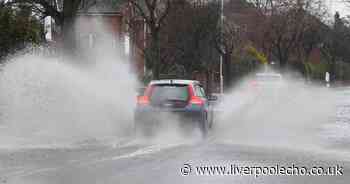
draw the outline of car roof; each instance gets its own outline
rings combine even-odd
[[[150,83],[150,85],[157,84],[184,84],[182,85],[196,84],[200,85],[200,82],[195,80],[190,80],[174,79],[164,79],[162,80],[152,80]]]

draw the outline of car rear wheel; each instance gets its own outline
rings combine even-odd
[[[201,135],[202,138],[206,138],[208,134],[209,124],[208,125],[208,120],[207,118],[203,118],[203,120],[199,121],[198,124]]]
[[[146,122],[142,120],[139,118],[135,118],[134,123],[134,136],[137,137],[143,137],[150,136],[152,134],[151,127],[146,126]]]
[[[213,127],[214,120],[215,116],[214,118],[214,114],[215,113],[211,112],[212,113],[210,117],[211,117],[210,120],[209,125],[209,129],[212,129]]]
[[[137,123],[135,123],[134,129],[134,133],[135,137],[148,137],[152,136],[153,132],[152,128],[151,127],[147,127],[141,124],[143,123],[141,122]]]
[[[140,122],[134,121],[134,125],[133,129],[134,127],[133,132],[135,137],[138,137],[142,135],[143,134],[142,129],[139,125],[139,123]]]

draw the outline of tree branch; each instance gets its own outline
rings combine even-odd
[[[39,8],[38,5],[42,6],[44,9],[44,11],[42,11],[44,17],[49,16],[53,17],[57,22],[58,24],[62,24],[62,16],[61,12],[60,12],[53,6],[47,1],[45,0],[13,0],[9,3],[17,4],[21,4],[26,3],[31,4],[37,8]]]

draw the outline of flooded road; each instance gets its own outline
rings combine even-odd
[[[23,183],[50,184],[70,183],[74,184],[111,183],[277,183],[335,183],[346,184],[350,179],[350,153],[349,138],[350,122],[348,121],[350,104],[347,102],[346,93],[339,92],[340,100],[337,107],[336,121],[325,125],[319,132],[323,142],[322,146],[314,147],[293,147],[289,145],[261,144],[238,143],[230,139],[225,139],[212,133],[207,140],[170,139],[166,136],[152,140],[128,138],[113,140],[92,140],[64,146],[60,145],[43,145],[39,147],[16,148],[0,149],[0,183],[10,183],[19,184]],[[244,167],[250,168],[271,168],[276,167],[293,167],[304,168],[309,170],[315,167],[325,169],[337,167],[339,171],[329,173],[325,172],[314,175],[300,171],[288,174],[264,173],[256,170],[249,173],[232,173],[228,172],[222,173],[218,171],[206,172],[204,167],[224,167],[228,170]],[[184,167],[190,167],[184,171]]]
[[[48,184],[160,183],[345,183],[349,182],[350,156],[350,90],[328,90],[323,87],[309,88],[301,87],[280,89],[277,98],[256,101],[248,95],[240,96],[232,92],[222,107],[221,113],[207,139],[201,140],[198,136],[182,137],[180,132],[169,130],[163,130],[152,139],[133,138],[132,133],[132,117],[135,100],[135,82],[131,73],[128,79],[128,69],[119,64],[102,63],[97,67],[81,69],[59,62],[25,57],[7,65],[1,75],[0,92],[0,183],[23,184]],[[291,168],[294,173],[281,172],[279,168]],[[37,72],[39,64],[44,72]],[[115,68],[119,70],[109,70]]]
[[[302,151],[264,147],[258,147],[225,143],[210,140],[203,142],[190,142],[160,145],[156,144],[151,145],[134,142],[111,146],[92,146],[69,148],[43,149],[29,149],[14,151],[2,151],[0,155],[1,163],[1,183],[50,183],[54,184],[63,183],[158,183],[230,183],[235,182],[246,183],[348,183],[350,178],[347,172],[350,168],[349,155],[342,152],[322,151],[318,152]],[[286,176],[242,175],[202,174],[197,172],[196,167],[211,166],[227,166],[231,164],[239,167],[268,167],[278,165],[288,167],[294,166],[299,167],[330,167],[337,166],[341,167],[341,172],[328,176]],[[191,173],[185,174],[181,172],[184,164],[193,167]]]

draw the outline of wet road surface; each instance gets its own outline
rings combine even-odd
[[[219,142],[215,140],[207,140],[205,141],[176,143],[172,144],[140,144],[134,141],[112,146],[89,146],[77,148],[33,149],[10,151],[2,151],[0,155],[1,162],[1,183],[50,183],[54,184],[65,183],[188,183],[303,183],[348,183],[350,179],[348,172],[350,168],[350,156],[343,152],[336,152],[328,151],[318,152],[300,151],[278,148],[241,145]],[[310,167],[327,167],[339,165],[342,170],[342,176],[274,176],[224,175],[216,174],[203,176],[196,173],[196,166],[202,166],[219,165],[226,166],[231,164],[238,166],[260,166],[265,167],[278,165],[287,167],[292,165]],[[192,168],[191,173],[181,173],[181,168],[188,163]]]
[[[323,127],[323,145],[311,146],[292,144],[279,145],[271,144],[267,141],[262,144],[250,144],[242,142],[234,142],[230,139],[220,138],[216,135],[212,135],[206,140],[193,139],[167,140],[167,135],[163,135],[164,141],[154,141],[139,139],[127,138],[109,143],[94,141],[83,144],[64,147],[59,146],[53,147],[4,148],[0,148],[0,183],[27,184],[88,184],[143,183],[270,183],[324,183],[347,184],[350,180],[350,130],[349,118],[350,114],[350,102],[338,104],[335,122]],[[317,176],[277,175],[266,176],[260,173],[246,174],[233,174],[226,171],[232,170],[232,166],[239,168],[244,167],[252,168],[273,167],[277,166],[282,167],[304,167],[308,169],[315,167],[327,168],[332,167],[340,168],[340,172],[331,175]],[[211,174],[200,172],[205,166],[221,166],[226,168],[224,174],[216,172]]]

